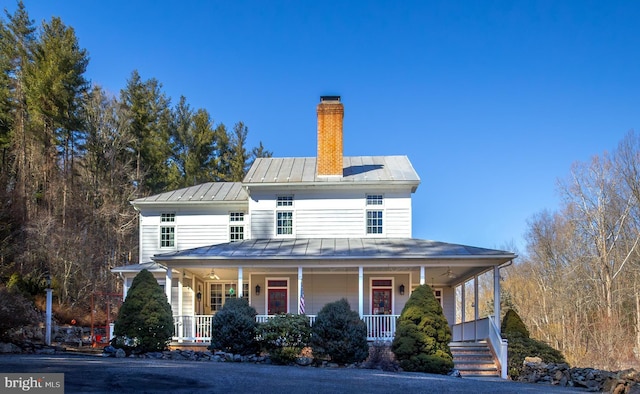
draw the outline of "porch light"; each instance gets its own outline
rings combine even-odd
[[[400,295],[404,295],[405,291],[405,287],[404,284],[401,284],[399,287],[399,291]]]
[[[261,288],[259,284],[255,286],[255,293],[256,295],[260,295],[260,292]]]
[[[202,293],[200,292],[199,291],[196,295],[198,302],[200,302],[202,298]]]

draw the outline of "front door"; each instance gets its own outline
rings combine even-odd
[[[374,315],[390,315],[392,312],[392,289],[378,289],[374,288],[372,291],[372,310]]]
[[[273,315],[287,313],[287,289],[268,289],[268,314]]]

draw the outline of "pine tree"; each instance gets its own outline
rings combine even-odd
[[[169,175],[168,165],[171,154],[171,149],[169,143],[169,131],[171,119],[169,100],[161,90],[162,85],[155,79],[143,81],[138,72],[134,71],[127,83],[126,88],[121,91],[120,102],[124,107],[131,133],[134,138],[133,150],[136,166],[135,181],[138,188],[138,196],[161,192],[167,190]]]

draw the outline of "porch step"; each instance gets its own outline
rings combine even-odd
[[[500,372],[492,354],[485,340],[480,342],[453,342],[449,344],[454,360],[454,366],[460,373],[464,377],[483,377],[500,378]]]

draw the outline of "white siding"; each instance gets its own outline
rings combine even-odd
[[[364,236],[364,211],[361,209],[357,210],[335,209],[310,209],[302,210],[296,210],[296,234],[298,238],[341,237],[351,237],[355,236],[360,237]]]
[[[166,252],[228,242],[229,238],[229,212],[248,212],[248,207],[244,205],[232,205],[226,204],[219,207],[190,207],[180,206],[178,210],[172,207],[148,209],[140,214],[140,263],[150,262],[153,255]],[[160,225],[170,225],[161,222],[161,213],[175,213],[175,220],[172,224],[175,228],[175,248],[160,248]],[[246,213],[244,225],[247,230],[249,226],[249,215]]]
[[[401,237],[410,238],[411,236],[411,213],[410,209],[386,209],[385,214],[386,223],[382,223],[386,232],[386,236],[390,238],[403,238]]]
[[[257,210],[251,212],[251,232],[250,237],[254,239],[259,239],[274,238],[274,216],[275,214],[273,210]]]
[[[443,311],[449,325],[452,326],[455,322],[455,293],[453,287],[442,287],[443,295]]]
[[[221,224],[219,225],[199,225],[177,226],[176,229],[177,247],[179,250],[227,242],[229,238],[229,224]]]
[[[285,189],[281,192],[273,191],[269,192],[263,191],[257,192],[253,191],[249,204],[251,220],[251,238],[257,239],[275,237],[275,211],[280,210],[294,210],[294,235],[298,238],[334,238],[366,237],[366,208],[380,209],[385,211],[383,224],[386,237],[411,237],[411,192],[407,190],[364,190],[343,188],[334,190],[289,190]],[[377,207],[366,207],[366,194],[382,194],[384,198],[384,205]],[[276,198],[280,195],[294,195],[293,207],[277,207]]]

